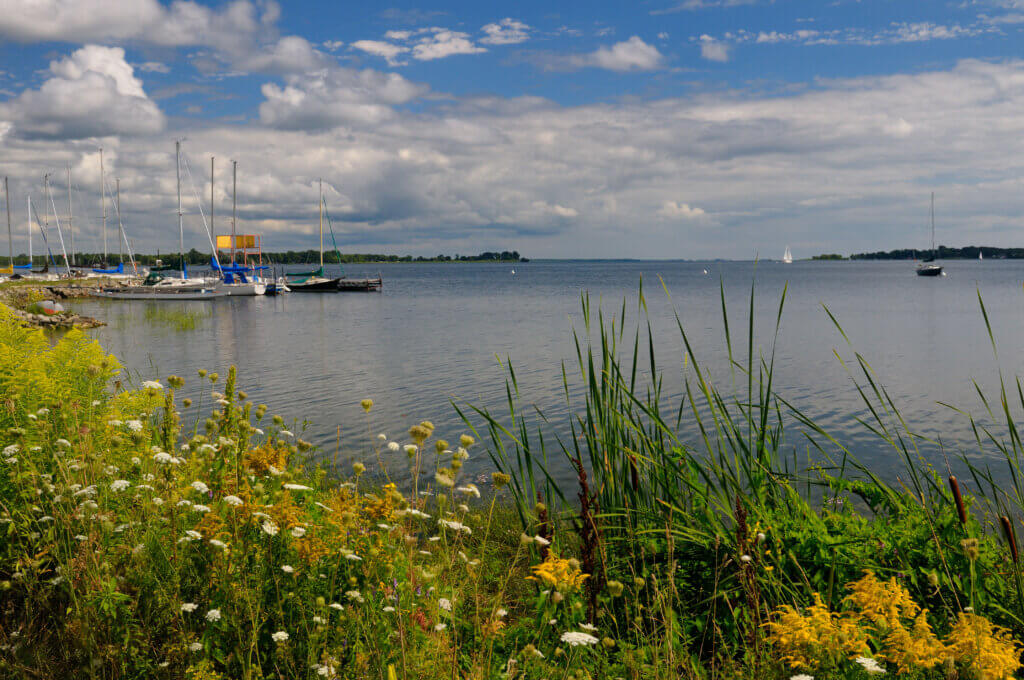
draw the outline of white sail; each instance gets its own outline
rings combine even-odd
[[[791,252],[790,247],[787,245],[782,261],[788,264],[793,262],[793,258]]]

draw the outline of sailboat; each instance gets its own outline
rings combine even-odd
[[[338,292],[341,278],[329,278],[324,276],[323,249],[323,197],[322,178],[319,182],[319,192],[320,196],[319,211],[320,255],[320,266],[318,270],[299,273],[286,273],[286,276],[293,278],[286,285],[294,292]]]
[[[935,277],[943,275],[943,267],[934,263],[935,255],[934,232],[934,192],[931,192],[931,199],[930,219],[931,223],[931,245],[932,247],[931,254],[918,265],[916,269],[917,276]]]
[[[979,260],[983,260],[983,254],[979,249],[979,253],[978,258]]]
[[[210,286],[202,279],[189,281],[184,255],[183,230],[183,215],[181,204],[180,141],[176,141],[177,207],[179,227],[179,252],[181,271],[181,278],[165,278],[160,273],[151,272],[142,285],[136,285],[106,288],[93,292],[94,296],[116,299],[166,300],[196,300],[211,299],[225,296],[226,292],[217,286]]]
[[[13,242],[11,226],[10,201],[10,196],[8,179],[5,175],[4,183],[6,204],[9,255],[9,262],[8,266],[4,268],[0,268],[0,275],[5,275],[10,276],[14,274]]]
[[[266,284],[259,279],[257,268],[237,265],[234,258],[235,248],[235,222],[237,190],[237,182],[233,181],[232,253],[232,260],[230,266],[226,267],[221,264],[211,255],[211,268],[220,275],[223,285],[222,287],[228,296],[251,296],[264,295],[266,291]],[[215,234],[214,225],[214,158],[211,157],[210,198],[210,230]],[[233,178],[236,177],[237,162],[233,164]],[[252,277],[252,281],[248,279],[247,275]]]
[[[793,262],[793,257],[790,248],[787,244],[785,251],[782,261],[783,263],[790,264]]]

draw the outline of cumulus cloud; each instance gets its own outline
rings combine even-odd
[[[628,40],[602,47],[591,53],[580,55],[571,55],[567,58],[548,59],[542,62],[543,66],[552,70],[573,69],[589,67],[601,68],[617,72],[644,71],[656,70],[663,65],[663,57],[656,47],[645,42],[637,36],[632,36]]]
[[[304,73],[318,69],[327,63],[322,54],[314,48],[306,39],[296,36],[284,36],[275,43],[260,50],[244,54],[235,59],[233,67],[261,73],[282,74]]]
[[[530,26],[520,21],[510,18],[505,18],[498,22],[484,25],[481,30],[487,35],[479,41],[483,43],[493,45],[516,44],[524,42],[529,39]]]
[[[359,71],[336,67],[311,74],[287,77],[285,87],[272,83],[263,84],[262,91],[265,100],[259,107],[260,120],[267,125],[283,129],[320,130],[347,124],[366,125],[378,124],[394,117],[394,106],[406,103],[426,93],[428,88],[410,81],[397,74],[367,70]]]
[[[444,58],[455,55],[480,53],[486,51],[486,49],[472,43],[468,34],[444,29],[430,29],[430,34],[420,38],[412,48],[413,57],[422,61]]]
[[[0,120],[6,120],[20,136],[69,139],[116,134],[137,135],[156,132],[164,128],[164,116],[143,90],[142,82],[135,76],[133,67],[127,62],[122,48],[87,45],[66,58],[50,62],[49,69],[51,76],[36,90],[27,90],[8,102],[0,103]]]
[[[992,245],[1011,245],[1020,228],[1020,159],[1024,151],[1024,61],[961,61],[954,68],[898,75],[815,81],[804,90],[766,96],[714,91],[695,96],[564,106],[536,97],[449,98],[441,105],[410,106],[429,93],[423,85],[389,74],[335,68],[266,87],[259,120],[189,129],[186,150],[195,157],[238,159],[240,224],[247,233],[263,233],[265,247],[300,248],[316,244],[317,177],[322,177],[339,243],[355,251],[432,253],[489,249],[496,240],[536,256],[664,257],[666,238],[687,238],[687,257],[750,256],[754,251],[777,252],[781,244],[822,243],[822,250],[852,252],[924,243],[929,190],[936,188],[948,208],[943,223],[959,225],[947,243],[956,244],[968,228]],[[159,216],[173,213],[174,183],[173,137],[187,132],[179,129],[105,140],[108,162],[120,176],[129,234],[152,249],[173,247],[177,235],[161,228]],[[15,197],[37,183],[40,157],[58,166],[70,160],[77,174],[95,145],[24,137],[15,129],[0,138],[0,174],[10,174]],[[202,234],[197,216],[189,214],[185,228]]]
[[[390,66],[402,65],[406,63],[397,58],[403,54],[407,54],[410,50],[406,47],[383,41],[369,40],[360,40],[352,43],[351,47],[372,55],[384,58]]]
[[[730,52],[728,45],[712,38],[706,35],[702,35],[700,39],[701,51],[702,58],[712,61],[721,62],[726,62],[729,60]]]

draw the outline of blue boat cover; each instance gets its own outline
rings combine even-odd
[[[33,265],[29,264],[25,264],[27,265],[14,265],[14,269],[23,269],[27,270],[32,268]]]
[[[124,269],[123,262],[118,264],[117,268],[111,269],[92,269],[93,273],[106,274],[124,274]]]

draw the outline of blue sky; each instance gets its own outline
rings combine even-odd
[[[406,3],[370,10],[358,3],[196,2],[144,0],[0,0],[0,171],[11,176],[16,207],[26,193],[41,202],[41,177],[71,164],[85,247],[98,238],[98,148],[122,185],[126,229],[142,250],[167,249],[177,240],[173,209],[173,139],[184,139],[196,186],[208,182],[209,155],[218,157],[218,215],[226,212],[229,158],[239,160],[241,229],[262,233],[269,248],[300,248],[314,243],[315,181],[323,177],[344,250],[427,254],[513,248],[537,257],[775,257],[789,243],[796,255],[923,246],[928,193],[937,191],[937,240],[949,244],[1019,245],[1023,219],[1024,64],[1021,59],[1024,0],[923,1],[649,0],[639,3]],[[206,239],[194,199],[187,206],[195,246]]]

